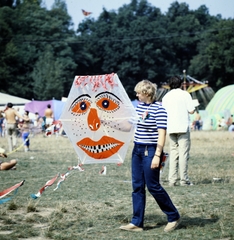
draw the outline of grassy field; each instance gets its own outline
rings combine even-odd
[[[62,240],[91,239],[150,239],[197,239],[213,239],[228,240],[234,239],[234,163],[233,149],[234,143],[234,134],[226,132],[191,132],[192,143],[189,167],[189,175],[194,185],[189,187],[169,187],[167,181],[168,169],[166,168],[161,177],[162,183],[182,216],[182,222],[178,229],[170,233],[164,233],[163,230],[167,222],[166,217],[161,211],[150,195],[147,196],[147,204],[145,216],[145,231],[137,233],[122,231],[118,229],[120,225],[128,223],[132,217],[131,189],[131,173],[130,166],[132,145],[130,147],[123,165],[107,164],[107,175],[99,175],[102,164],[83,165],[84,171],[73,170],[57,191],[53,191],[57,184],[47,188],[40,198],[34,200],[29,195],[36,192],[49,180],[58,173],[66,173],[69,166],[77,165],[78,159],[68,139],[64,137],[45,137],[38,135],[31,138],[31,151],[25,153],[22,148],[8,157],[9,159],[18,158],[17,170],[0,171],[0,191],[5,189],[25,179],[25,183],[11,201],[0,205],[0,240],[28,239],[35,240],[58,239]],[[0,146],[8,150],[6,139],[0,137]],[[164,151],[168,152],[168,141]]]

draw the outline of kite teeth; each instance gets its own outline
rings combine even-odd
[[[99,147],[95,146],[83,146],[85,145],[81,146],[81,147],[87,151],[94,153],[98,153],[108,151],[114,148],[120,144],[114,143],[111,144],[99,145],[97,146]]]

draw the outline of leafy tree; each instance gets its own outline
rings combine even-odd
[[[230,19],[226,20],[221,20],[214,26],[213,31],[210,31],[204,34],[204,38],[206,41],[199,43],[199,53],[192,59],[191,64],[189,71],[197,76],[203,80],[209,81],[209,85],[213,87],[215,91],[221,88],[226,85],[233,84],[234,80],[234,71],[233,67],[234,63],[234,21]]]
[[[5,28],[4,39],[6,42],[1,51],[6,53],[3,66],[3,71],[0,67],[0,70],[3,74],[5,86],[9,93],[16,94],[29,98],[36,98],[40,100],[40,93],[42,98],[50,98],[56,95],[57,97],[61,98],[64,94],[64,86],[71,82],[74,76],[74,70],[76,66],[73,60],[73,54],[68,42],[75,38],[75,34],[71,27],[72,25],[71,18],[67,13],[66,4],[61,0],[54,3],[52,10],[48,11],[47,9],[41,7],[41,1],[33,0],[25,0],[23,3],[16,7],[12,14],[12,20],[8,20],[9,16],[3,19],[3,23],[7,26]],[[40,65],[41,71],[48,72],[48,65],[52,65],[50,69],[54,69],[54,66],[58,66],[60,69],[56,71],[56,74],[49,74],[50,78],[46,77],[48,82],[55,83],[58,79],[58,72],[60,76],[62,91],[58,90],[59,95],[54,93],[54,92],[45,96],[45,94],[41,92],[37,94],[33,91],[34,87],[34,84],[38,85],[38,79],[35,77]],[[50,54],[53,53],[53,57],[45,57],[47,49],[50,49]],[[44,61],[44,65],[40,64],[42,60],[53,59],[52,63]],[[7,7],[1,11],[9,11],[11,10]],[[8,33],[11,37],[6,37]],[[35,84],[33,80],[37,81]],[[44,66],[45,70],[42,69]]]
[[[57,60],[54,56],[53,49],[51,45],[47,45],[44,52],[39,57],[39,58],[36,63],[34,69],[32,73],[33,83],[34,81],[33,88],[33,92],[36,99],[46,100],[51,99],[52,95],[55,98],[60,99],[63,94],[63,83],[65,79],[60,79],[63,74],[63,63],[59,61],[61,60],[58,58]],[[45,63],[49,63],[50,64],[45,64]]]
[[[173,2],[169,8],[167,14],[162,14],[159,8],[153,6],[145,0],[132,0],[129,4],[125,4],[116,11],[108,11],[104,8],[97,20],[87,18],[79,24],[76,35],[72,28],[73,24],[67,10],[65,0],[55,0],[51,10],[44,9],[42,0],[0,0],[0,90],[26,98],[44,99],[59,98],[68,94],[75,75],[92,75],[116,72],[119,76],[130,98],[135,99],[133,89],[138,80],[149,79],[159,85],[167,79],[170,75],[181,74],[183,69],[186,69],[188,74],[200,80],[208,80],[210,86],[217,90],[223,86],[233,83],[233,19],[222,20],[221,15],[210,16],[208,8],[204,5],[192,11],[186,3]]]
[[[165,22],[164,17],[158,8],[153,7],[144,0],[138,1],[133,0],[129,5],[125,5],[118,10],[118,14],[113,11],[109,12],[104,9],[96,22],[91,20],[86,21],[79,25],[78,31],[79,35],[78,39],[85,41],[86,50],[94,56],[90,71],[92,74],[116,72],[119,76],[128,93],[131,98],[135,98],[135,95],[132,90],[135,84],[141,79],[146,78],[156,81],[156,77],[160,78],[163,74],[163,66],[164,62],[163,53],[160,48],[161,48],[163,39],[157,38],[157,36],[165,33],[165,28],[162,27]],[[158,52],[154,50],[158,48]]]

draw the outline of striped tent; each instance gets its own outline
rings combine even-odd
[[[233,85],[229,85],[225,87],[224,87],[217,92],[207,106],[205,110],[209,118],[205,119],[208,121],[206,125],[208,126],[203,128],[203,129],[211,129],[216,130],[218,126],[219,121],[223,118],[227,121],[231,114],[234,114],[234,83]],[[210,122],[212,122],[212,127],[210,128]]]
[[[231,114],[234,114],[234,84],[232,85],[231,85],[224,87],[217,92],[209,103],[206,108],[206,111],[211,115],[215,114],[220,113],[227,110],[230,111]]]

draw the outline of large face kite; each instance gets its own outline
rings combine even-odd
[[[134,128],[130,122],[137,117],[135,110],[118,77],[117,74],[106,74],[108,75],[86,76],[76,76],[72,86],[65,106],[61,118],[64,129],[81,161],[83,164],[92,163],[123,163],[129,144],[132,139]]]

